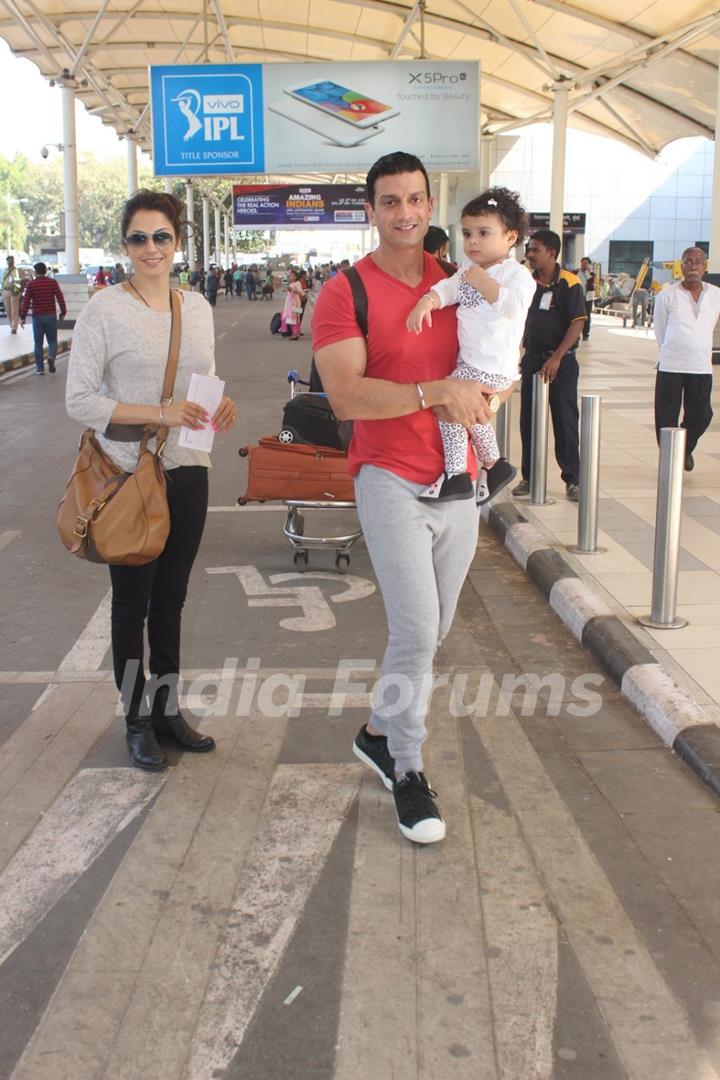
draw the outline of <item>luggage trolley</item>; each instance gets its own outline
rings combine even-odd
[[[287,509],[283,530],[293,549],[293,563],[300,573],[304,572],[309,562],[309,551],[327,549],[335,552],[335,565],[339,573],[344,573],[350,564],[352,547],[362,536],[362,528],[343,535],[305,535],[305,512],[309,510],[356,510],[355,501],[343,501],[287,499],[282,502]],[[288,373],[287,380],[290,386],[290,398],[294,397],[297,391],[297,385],[309,386],[309,383],[301,379],[298,372],[294,369]],[[279,441],[287,444],[302,441],[294,430],[283,427],[278,436]],[[239,452],[241,456],[247,456],[248,448],[242,448]],[[244,505],[246,500],[244,495],[238,499],[238,505]]]
[[[303,573],[307,566],[310,550],[320,550],[324,548],[335,550],[335,565],[340,573],[344,572],[350,564],[350,551],[354,544],[362,535],[361,529],[346,535],[336,536],[306,536],[304,511],[311,509],[325,510],[330,509],[356,509],[356,502],[335,502],[292,500],[285,500],[284,504],[288,509],[283,529],[284,534],[292,544],[294,565]],[[301,379],[297,370],[293,369],[287,375],[291,399],[295,396],[298,384],[309,387],[311,383]],[[284,429],[278,434],[281,441],[290,442],[294,441],[294,433],[290,430]]]

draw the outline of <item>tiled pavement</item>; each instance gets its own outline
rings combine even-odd
[[[556,503],[543,507],[530,506],[527,500],[513,500],[524,516],[546,529],[567,561],[589,582],[693,696],[720,721],[720,464],[720,370],[716,366],[713,399],[715,419],[696,450],[694,472],[685,473],[678,587],[678,613],[690,622],[687,628],[676,630],[644,630],[636,618],[650,610],[658,454],[653,425],[653,401],[656,349],[652,331],[624,329],[610,317],[595,316],[591,338],[580,347],[581,391],[602,396],[599,525],[598,543],[607,553],[575,557],[566,548],[577,542],[577,507],[567,502],[552,453],[552,436],[548,472],[548,493]],[[519,459],[519,436],[513,431],[513,460]],[[518,403],[513,401],[516,427]]]
[[[306,576],[294,575],[276,509],[233,507],[244,483],[236,447],[276,428],[290,345],[267,337],[270,306],[231,302],[216,310],[219,368],[241,405],[242,427],[214,450],[209,521],[189,593],[183,632],[189,709],[214,704],[202,724],[219,742],[214,755],[172,755],[169,772],[150,776],[129,768],[108,669],[108,590],[105,570],[70,560],[58,549],[51,518],[77,436],[62,410],[64,360],[56,380],[19,380],[0,391],[4,463],[0,571],[6,616],[0,658],[0,1075],[17,1080],[587,1080],[718,1080],[720,1073],[720,935],[718,924],[720,824],[717,800],[632,710],[547,606],[546,601],[484,525],[452,632],[438,656],[437,675],[447,677],[434,694],[425,764],[449,826],[446,842],[420,851],[404,841],[396,828],[390,795],[349,753],[352,737],[363,720],[384,637],[383,611],[366,553],[358,546],[347,578],[327,573],[329,559],[314,558]],[[360,666],[343,705],[331,696],[342,660]],[[558,501],[552,512],[567,525],[576,509]],[[611,499],[634,512],[636,505],[620,487]],[[308,364],[308,349],[300,344],[289,362]],[[639,561],[611,536],[619,557]]]

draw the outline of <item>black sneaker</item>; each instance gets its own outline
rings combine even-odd
[[[529,481],[522,479],[512,490],[512,495],[519,497],[528,496],[530,492]]]
[[[694,459],[692,453],[686,453],[685,458],[684,467],[685,471],[692,471],[694,468]]]
[[[500,458],[490,470],[481,469],[478,477],[476,501],[478,506],[490,501],[505,487],[513,481],[517,474],[517,469],[511,465],[506,459]]]
[[[420,501],[435,502],[467,499],[473,497],[474,491],[472,480],[469,473],[462,473],[448,477],[446,473],[437,481],[424,490],[418,497]]]
[[[579,502],[579,487],[577,483],[568,482],[566,485],[566,497],[571,501],[576,503]]]
[[[445,836],[445,824],[434,802],[438,795],[430,788],[423,772],[409,771],[401,775],[392,786],[399,829],[405,837],[417,843],[428,844],[442,840]]]
[[[364,724],[353,742],[353,753],[361,760],[372,768],[380,777],[387,790],[392,790],[395,777],[394,761],[387,748],[387,739],[383,737],[369,737]]]

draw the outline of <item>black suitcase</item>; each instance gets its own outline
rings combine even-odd
[[[275,312],[272,317],[270,324],[270,334],[276,334],[280,332],[281,323],[282,319],[280,312]]]
[[[289,444],[294,443],[330,447],[341,450],[345,448],[341,435],[338,422],[325,395],[313,393],[302,393],[296,395],[287,402],[284,408],[282,428],[278,436],[281,443]]]

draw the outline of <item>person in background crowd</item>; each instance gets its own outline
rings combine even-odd
[[[223,274],[224,291],[225,299],[232,295],[233,287],[233,270],[229,268]]]
[[[448,260],[449,245],[449,237],[445,230],[437,226],[431,225],[424,239],[424,250],[438,261],[444,270],[447,276],[452,276],[457,269],[456,265]]]
[[[245,275],[245,287],[248,300],[257,300],[256,292],[258,283],[257,272],[257,268],[253,265],[248,270]]]
[[[663,289],[656,295],[654,307],[654,329],[659,348],[655,393],[655,424],[658,443],[662,427],[677,427],[681,406],[683,410],[682,427],[686,428],[685,471],[694,469],[693,453],[701,436],[707,429],[713,417],[711,398],[713,384],[712,363],[713,333],[720,314],[720,288],[702,280],[707,268],[707,256],[701,248],[691,247],[683,252],[681,262],[682,280]]]
[[[239,266],[234,272],[233,277],[235,289],[235,294],[237,298],[241,298],[242,296],[244,276],[244,272]]]
[[[309,287],[307,271],[303,269],[298,272],[298,281],[302,289],[301,304],[301,310],[299,320],[300,332],[300,336],[304,336],[301,329],[309,293]]]
[[[193,292],[198,292],[204,295],[205,289],[205,275],[202,263],[198,263],[190,275],[190,284]]]
[[[208,272],[205,283],[205,295],[211,307],[215,308],[220,282],[220,275],[217,267],[211,266]]]
[[[299,339],[300,333],[300,324],[302,313],[302,306],[303,290],[298,273],[295,269],[289,269],[288,274],[288,282],[286,294],[281,316],[280,332],[285,337],[295,341]]]
[[[521,409],[520,428],[522,448],[522,481],[511,490],[515,496],[529,495],[529,489],[532,425],[532,397],[533,377],[537,372],[549,385],[549,401],[554,433],[556,457],[569,501],[579,502],[579,415],[577,393],[579,369],[575,351],[586,319],[584,286],[575,274],[560,268],[558,263],[561,247],[560,236],[548,229],[541,229],[532,234],[526,250],[526,262],[536,281],[536,291],[528,313],[524,338],[525,353],[521,362]]]
[[[47,337],[48,349],[48,369],[51,374],[56,372],[55,364],[57,351],[57,320],[56,303],[62,320],[66,315],[66,306],[65,299],[57,281],[47,276],[47,265],[39,261],[34,267],[36,277],[26,284],[22,297],[20,313],[21,324],[24,329],[27,313],[32,308],[32,320],[36,374],[44,375],[43,339]]]
[[[587,256],[581,259],[581,267],[576,271],[577,276],[583,285],[585,291],[586,319],[582,335],[582,340],[587,341],[590,333],[592,311],[596,293],[596,283],[595,276],[591,261]]]
[[[8,255],[6,259],[7,266],[3,273],[2,282],[2,291],[5,310],[10,326],[11,334],[17,334],[20,308],[20,298],[22,290],[22,281],[19,269],[15,265],[14,256]]]
[[[266,269],[262,290],[263,299],[268,300],[272,300],[274,293],[274,287],[272,273],[269,269]]]
[[[121,263],[117,262],[114,266],[111,277],[111,284],[115,285],[121,283],[126,280],[126,276],[125,271]]]
[[[110,275],[107,271],[100,265],[94,279],[94,284],[96,288],[103,288],[107,286],[110,280]]]
[[[189,266],[186,262],[179,271],[178,278],[179,288],[183,291],[190,291],[190,277]]]

